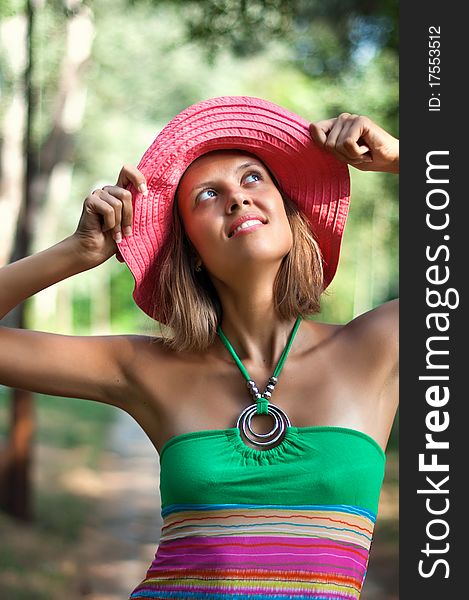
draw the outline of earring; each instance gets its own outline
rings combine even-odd
[[[202,266],[199,264],[195,266],[195,271],[197,272],[201,272],[202,270]]]

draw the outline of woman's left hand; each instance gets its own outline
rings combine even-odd
[[[309,124],[312,139],[320,146],[334,154],[338,159],[363,171],[375,171],[399,173],[399,141],[367,117],[347,113],[343,113],[337,117]]]

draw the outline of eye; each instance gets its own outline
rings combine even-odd
[[[253,183],[261,180],[262,178],[261,174],[257,172],[253,172],[249,173],[245,176],[244,181],[246,183]]]
[[[208,200],[216,196],[216,192],[212,189],[206,189],[208,190],[203,190],[197,197],[197,202],[203,202]]]

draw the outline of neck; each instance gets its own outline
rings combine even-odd
[[[273,279],[267,272],[248,282],[244,281],[236,286],[229,286],[225,283],[214,282],[218,292],[223,309],[223,316],[221,327],[241,361],[249,363],[273,370],[281,354],[287,343],[296,319],[284,320],[278,315],[274,308],[273,287]],[[220,342],[223,353],[227,351]]]

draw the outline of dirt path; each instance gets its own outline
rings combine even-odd
[[[90,515],[89,523],[83,534],[84,544],[80,552],[82,578],[80,587],[82,596],[88,600],[124,600],[143,578],[156,550],[161,526],[159,488],[159,462],[157,453],[138,424],[125,413],[120,413],[112,430],[108,449],[98,472],[101,490],[94,515]]]
[[[89,523],[83,534],[84,543],[79,552],[81,598],[88,600],[126,600],[132,590],[144,576],[156,550],[161,526],[159,488],[159,462],[157,453],[139,426],[125,413],[119,413],[110,438],[109,447],[96,480],[90,484],[100,486],[95,512],[90,516]],[[395,568],[389,568],[395,552],[380,532],[379,518],[369,571],[362,595],[362,600],[398,600]],[[385,492],[382,501],[387,501]]]

